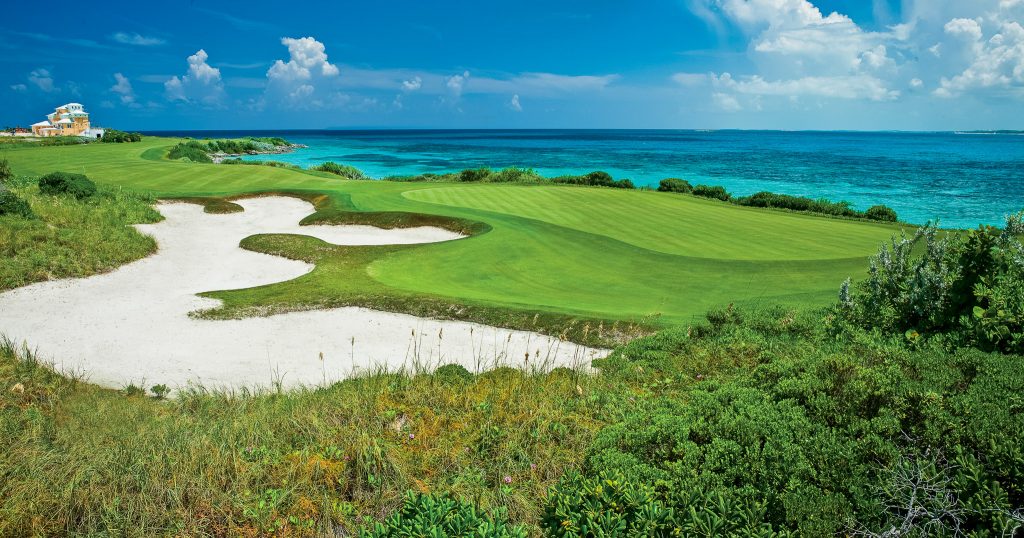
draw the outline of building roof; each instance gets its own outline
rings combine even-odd
[[[49,121],[41,121],[31,125],[33,126],[31,127],[38,127],[49,126],[51,125]]]
[[[73,123],[72,120],[65,118],[64,118],[55,123],[60,124],[69,124]]]
[[[64,108],[83,108],[83,105],[79,103],[69,103],[62,106]]]

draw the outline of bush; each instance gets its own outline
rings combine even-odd
[[[14,176],[7,159],[2,159],[0,162],[0,185],[4,185],[9,183],[13,180]]]
[[[84,175],[80,174],[60,172],[53,172],[40,178],[38,183],[40,191],[44,194],[53,195],[69,194],[78,199],[88,198],[96,193],[96,185]]]
[[[138,133],[130,133],[114,129],[106,129],[101,140],[105,143],[123,143],[138,142],[142,140],[142,135]]]
[[[462,182],[482,182],[487,180],[492,174],[491,169],[484,167],[474,169],[466,169],[460,172],[458,178]]]
[[[634,184],[629,180],[625,179],[617,181],[609,174],[603,171],[595,171],[587,174],[575,176],[561,176],[550,179],[553,183],[592,186],[599,186],[617,188],[631,189],[635,188]]]
[[[361,170],[349,165],[339,164],[329,161],[328,161],[312,168],[312,170],[325,172],[337,175],[349,180],[359,180],[368,179]]]
[[[468,381],[473,379],[473,374],[460,364],[451,363],[438,367],[434,372],[434,376],[447,380],[451,380]]]
[[[31,218],[33,215],[30,205],[13,193],[0,187],[0,216],[6,215],[27,218]]]
[[[872,220],[891,222],[895,222],[898,220],[897,213],[892,209],[884,205],[876,205],[869,208],[865,213],[865,217]]]
[[[524,527],[509,525],[503,511],[498,511],[491,515],[468,503],[445,496],[414,494],[410,492],[406,494],[402,507],[384,521],[364,530],[361,534],[364,538],[411,537],[415,536],[457,538],[463,537],[470,538],[524,538],[528,535]]]
[[[182,142],[174,146],[168,153],[167,158],[173,160],[182,160],[190,162],[203,163],[211,163],[213,162],[208,153],[208,147],[197,141],[191,140],[190,141]]]
[[[491,174],[485,179],[489,182],[500,183],[536,183],[544,180],[533,169],[514,167],[507,167]]]
[[[731,196],[723,186],[696,185],[693,189],[693,195],[726,201],[730,200]]]
[[[595,437],[580,476],[566,475],[549,496],[542,525],[550,532],[557,524],[572,530],[589,524],[588,532],[566,532],[562,535],[625,535],[632,525],[665,525],[686,536],[847,535],[850,531],[898,528],[922,506],[934,514],[938,505],[953,506],[962,527],[981,535],[1000,535],[1014,509],[1024,506],[1024,449],[1018,441],[1024,433],[1024,418],[1018,404],[1005,404],[1024,388],[1024,375],[1019,356],[1008,357],[974,350],[946,351],[940,347],[907,346],[907,341],[867,332],[831,334],[823,330],[820,313],[809,336],[800,327],[808,322],[789,313],[731,315],[729,309],[708,316],[713,325],[667,332],[633,341],[596,364],[610,379],[637,380],[652,396],[645,402],[638,396],[621,422],[609,424]],[[921,486],[916,506],[906,500],[915,484]],[[938,531],[905,536],[947,535]],[[646,532],[655,536],[669,534],[662,530]],[[637,498],[648,512],[631,503]]]
[[[693,191],[693,187],[688,181],[676,178],[667,178],[660,181],[657,190],[661,192],[692,193]]]
[[[918,229],[913,237],[893,238],[891,246],[883,246],[877,255],[871,259],[868,278],[854,289],[848,280],[840,289],[839,313],[858,327],[903,335],[912,340],[925,336],[942,335],[954,345],[971,345],[985,350],[1024,354],[1024,247],[1017,236],[1010,232],[1015,217],[1010,217],[1005,231],[989,226],[982,226],[965,234],[947,234],[940,239],[937,230],[930,226]],[[923,253],[915,256],[923,241]]]

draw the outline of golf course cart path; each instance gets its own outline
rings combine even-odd
[[[61,370],[83,374],[89,381],[120,388],[130,383],[165,384],[173,388],[196,382],[208,388],[267,387],[278,381],[286,386],[311,385],[334,381],[366,369],[431,368],[454,361],[475,372],[501,365],[522,366],[529,354],[529,366],[584,366],[604,352],[535,333],[502,329],[468,322],[440,321],[353,307],[291,313],[236,320],[206,320],[190,318],[188,312],[219,306],[219,301],[195,295],[200,292],[253,287],[297,278],[314,269],[311,264],[241,249],[238,243],[247,236],[263,233],[286,233],[313,236],[338,245],[414,244],[460,239],[462,235],[435,227],[385,230],[368,226],[300,226],[296,223],[314,210],[309,203],[289,197],[264,197],[238,201],[245,211],[231,214],[207,214],[199,204],[163,203],[158,208],[166,220],[137,228],[158,240],[158,253],[108,273],[85,278],[42,282],[0,294],[0,332],[16,342],[23,342]]]

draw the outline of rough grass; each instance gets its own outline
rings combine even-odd
[[[29,202],[36,217],[29,219],[11,216],[0,216],[0,290],[10,289],[34,282],[58,278],[85,276],[107,271],[156,251],[156,241],[135,230],[130,224],[158,222],[162,217],[152,208],[153,198],[114,186],[102,186],[94,196],[80,201],[70,196],[49,196],[40,194],[38,188],[28,181],[22,180],[12,187],[12,191]]]
[[[147,398],[136,389],[115,392],[56,374],[8,342],[0,351],[0,535],[180,535],[329,535],[339,528],[351,532],[368,519],[381,517],[397,507],[404,491],[448,491],[487,506],[507,506],[515,521],[536,522],[543,494],[567,468],[573,467],[601,424],[607,403],[595,392],[599,379],[564,369],[547,375],[504,369],[465,379],[455,376],[374,373],[325,388],[256,394],[186,391],[170,401]]]

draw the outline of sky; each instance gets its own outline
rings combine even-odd
[[[65,101],[84,103],[94,124],[128,130],[198,129],[459,128],[619,128],[929,130],[1024,129],[1024,0],[411,0],[270,2],[190,0],[74,2],[9,2],[0,18],[0,126],[33,124]]]

